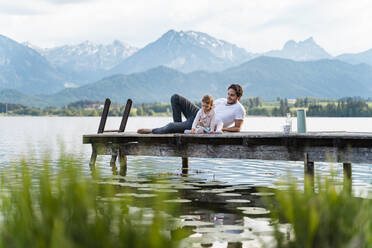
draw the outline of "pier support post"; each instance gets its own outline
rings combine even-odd
[[[121,152],[119,150],[119,157],[120,169],[119,174],[122,176],[126,176],[127,170],[127,156]]]
[[[314,191],[314,162],[309,160],[308,152],[307,154],[306,152],[304,155],[304,181],[305,191],[309,185],[311,189],[310,190]]]
[[[112,169],[113,175],[117,175],[117,169],[116,165],[117,153],[113,153],[111,157],[110,164],[110,165]]]
[[[92,152],[90,160],[89,165],[91,169],[95,167],[96,160],[97,156],[97,152],[95,147],[92,145]]]
[[[113,153],[115,154],[112,154],[110,162],[110,166],[112,167],[116,167],[116,165],[117,153]]]
[[[351,163],[348,162],[344,162],[343,165],[344,184],[344,189],[348,190],[350,194],[352,191],[352,172]]]
[[[189,166],[189,161],[188,157],[182,157],[182,174],[188,174]]]

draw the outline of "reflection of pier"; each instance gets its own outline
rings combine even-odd
[[[319,162],[341,162],[344,166],[344,173],[346,177],[351,178],[351,163],[372,163],[372,133],[326,132],[311,132],[302,134],[295,133],[286,135],[282,133],[260,132],[242,132],[238,133],[210,134],[166,134],[162,135],[129,133],[108,133],[85,135],[83,137],[83,143],[92,145],[93,152],[91,162],[92,166],[98,154],[114,155],[112,161],[116,161],[116,156],[118,156],[122,167],[126,168],[126,155],[167,156],[183,157],[182,161],[183,171],[187,173],[188,165],[188,157],[215,158],[251,159],[266,160],[305,161],[305,173],[313,175],[314,171],[314,161]]]

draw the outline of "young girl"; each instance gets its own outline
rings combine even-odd
[[[221,128],[222,130],[223,123],[216,123],[215,118],[216,113],[213,107],[213,100],[212,96],[208,95],[204,95],[206,96],[203,96],[201,101],[202,105],[202,108],[198,111],[196,116],[192,125],[192,129],[190,130],[185,130],[185,133],[195,133],[199,134],[206,133],[222,133]]]

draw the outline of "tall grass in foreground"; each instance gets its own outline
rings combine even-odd
[[[177,243],[177,238],[169,232],[165,232],[165,221],[156,210],[151,222],[143,225],[143,212],[130,213],[129,206],[130,202],[114,198],[115,190],[113,185],[96,183],[102,179],[97,175],[93,178],[84,174],[82,170],[83,166],[77,161],[66,156],[59,158],[58,166],[51,166],[47,159],[42,165],[36,165],[23,161],[18,164],[6,169],[1,169],[0,200],[0,247],[127,247],[175,247]]]
[[[272,217],[279,222],[274,222],[275,232],[275,238],[277,242],[277,247],[295,247],[308,248],[312,247],[331,248],[353,247],[357,248],[366,247],[372,247],[372,204],[370,199],[362,199],[354,197],[349,193],[348,181],[344,189],[334,183],[333,178],[326,178],[322,180],[318,179],[316,194],[311,190],[300,191],[297,186],[294,180],[288,183],[289,190],[278,190],[274,199],[266,201],[272,212]],[[279,231],[280,223],[291,223],[291,229],[287,234]],[[307,184],[307,189],[312,188]]]

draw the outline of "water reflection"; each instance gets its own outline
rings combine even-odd
[[[0,167],[9,165],[10,161],[18,160],[22,156],[33,154],[35,162],[40,161],[47,152],[53,162],[57,159],[62,149],[79,157],[85,164],[89,163],[91,152],[91,145],[82,145],[82,134],[96,133],[100,119],[99,117],[1,117],[0,128],[1,132],[0,147]],[[229,184],[245,184],[257,186],[275,187],[275,182],[286,176],[288,172],[299,179],[303,178],[303,162],[244,160],[222,159],[204,159],[190,158],[189,162],[192,172],[209,181],[219,181]],[[177,158],[132,157],[128,155],[128,175],[155,174],[171,173],[175,175],[181,174],[181,160]],[[372,132],[372,118],[308,118],[307,122],[309,131],[349,131]],[[368,196],[368,191],[372,191],[371,183],[372,179],[372,166],[365,164],[353,164],[353,188],[357,194]],[[248,117],[244,122],[243,131],[280,131],[285,118],[279,117]],[[160,126],[170,121],[169,117],[130,117],[127,124],[127,131],[133,131],[141,127],[153,127]],[[329,175],[332,166],[338,177],[342,178],[342,168],[341,164],[323,163],[315,163],[315,174]],[[107,129],[116,129],[120,126],[121,117],[110,117],[107,122]],[[108,174],[113,174],[107,165],[111,157],[98,156],[97,160]]]
[[[161,194],[166,193],[166,198],[163,202],[172,206],[177,205],[177,209],[175,218],[178,227],[189,233],[188,237],[183,240],[181,247],[261,247],[263,243],[272,240],[272,228],[268,217],[269,211],[263,208],[261,188],[254,187],[247,185],[228,185],[221,181],[210,181],[198,176],[202,173],[198,172],[198,174],[191,174],[186,177],[179,174],[141,174],[136,177],[132,176],[107,176],[107,179],[98,183],[105,184],[112,184],[116,186],[117,193],[114,198],[109,200],[118,200],[130,197],[134,198],[134,207],[151,208],[151,201],[147,200]],[[265,195],[268,197],[272,197],[274,189],[270,189]]]
[[[196,169],[190,169],[187,176],[183,175],[181,169],[181,160],[176,158],[162,158],[167,161],[167,166],[156,158],[150,157],[132,157],[128,156],[128,175],[124,177],[117,175],[110,178],[107,162],[101,161],[101,167],[106,173],[111,183],[117,183],[118,187],[117,197],[124,197],[131,196],[135,198],[137,203],[146,204],[148,198],[154,198],[156,194],[167,193],[166,204],[177,205],[178,213],[171,218],[176,218],[177,222],[181,228],[190,234],[184,240],[181,247],[273,247],[274,243],[272,221],[269,217],[269,211],[264,208],[262,197],[273,197],[276,190],[280,188],[276,184],[281,178],[286,178],[288,171],[296,175],[301,175],[298,182],[302,185],[303,177],[303,167],[302,163],[285,162],[281,161],[226,160],[192,159],[190,163],[190,168],[194,165]],[[342,164],[335,164],[323,163],[318,165],[318,173],[329,176],[331,168],[336,171],[336,175],[342,182]],[[290,234],[290,226],[282,224],[282,232]],[[361,165],[357,165],[355,170],[366,169]],[[356,186],[359,184],[363,185],[363,180],[356,180]]]
[[[120,200],[133,197],[135,205],[148,207],[147,215],[151,216],[151,199],[161,194],[166,194],[165,204],[178,206],[179,211],[175,217],[182,228],[189,231],[189,236],[184,240],[183,247],[203,247],[262,247],[262,243],[272,244],[272,226],[266,210],[262,208],[262,194],[258,189],[266,189],[264,196],[269,197],[279,188],[275,183],[286,178],[288,171],[301,182],[303,181],[303,162],[220,159],[207,159],[189,158],[190,169],[187,178],[182,175],[181,158],[128,156],[128,166],[126,176],[116,167],[110,165],[110,156],[98,156],[97,167],[107,179],[103,183],[115,184],[117,189],[115,198],[101,200]],[[59,156],[61,149],[72,153],[87,165],[86,174],[91,173],[88,165],[91,153],[91,146],[82,144],[81,135],[88,133],[96,133],[100,118],[50,117],[1,117],[0,126],[1,133],[0,146],[0,166],[7,166],[10,162],[28,154],[33,154],[35,162],[41,161],[46,153],[50,154],[52,162]],[[308,118],[309,131],[372,131],[372,118]],[[353,189],[355,195],[369,196],[372,189],[372,166],[365,164],[353,164]],[[250,117],[244,123],[243,129],[249,131],[280,131],[284,118],[272,118]],[[168,122],[170,118],[129,118],[127,130],[132,131],[138,128],[160,126]],[[343,169],[341,164],[333,163],[315,163],[315,175],[329,175],[332,169],[341,182],[343,177]],[[106,129],[114,129],[119,126],[121,118],[109,118]],[[283,225],[283,229],[289,228]]]

